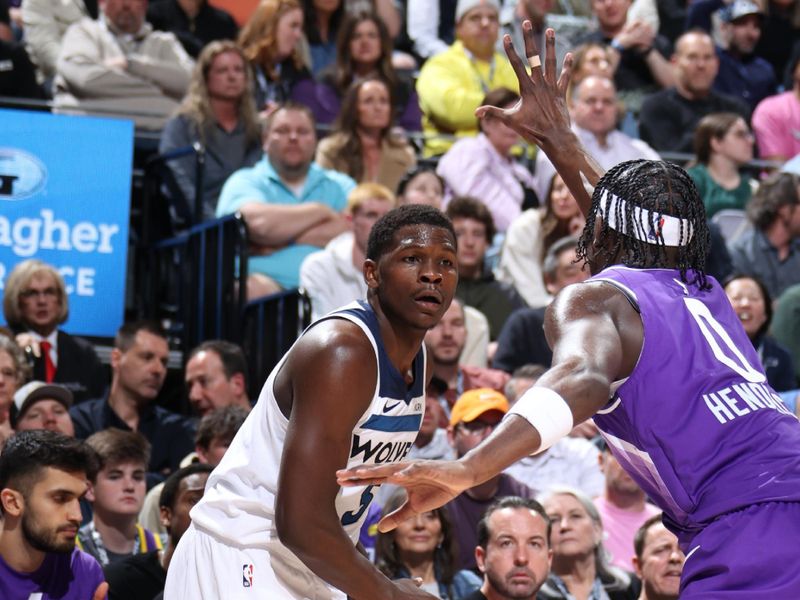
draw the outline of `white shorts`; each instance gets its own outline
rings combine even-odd
[[[272,552],[264,548],[242,548],[229,545],[192,524],[182,536],[169,565],[163,600],[280,600],[285,599],[346,600],[345,594],[331,587],[315,575],[287,550],[279,546]]]

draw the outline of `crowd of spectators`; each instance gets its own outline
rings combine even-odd
[[[560,290],[590,276],[574,257],[585,218],[545,155],[495,119],[474,117],[477,106],[512,107],[518,100],[518,82],[501,46],[505,32],[521,53],[521,22],[530,19],[538,41],[549,26],[557,30],[556,54],[576,56],[566,100],[574,131],[595,160],[606,169],[628,159],[675,160],[687,168],[705,205],[713,236],[707,270],[721,282],[774,387],[796,412],[800,372],[800,70],[800,0],[568,0],[259,0],[244,19],[206,0],[0,0],[0,94],[49,102],[52,111],[124,117],[160,137],[160,154],[201,146],[205,157],[201,181],[192,152],[168,161],[173,185],[161,186],[179,229],[193,219],[188,207],[199,201],[205,220],[239,212],[246,222],[249,246],[247,296],[252,299],[300,287],[309,296],[314,320],[365,295],[362,268],[370,229],[378,218],[397,205],[422,202],[446,211],[458,236],[459,285],[451,308],[426,337],[431,373],[422,428],[409,455],[424,458],[457,458],[479,444],[553,359],[542,329],[546,307]],[[0,331],[0,441],[8,441],[0,460],[0,597],[10,588],[34,591],[40,568],[55,574],[47,585],[71,585],[87,599],[107,578],[111,598],[153,598],[162,590],[172,551],[189,524],[189,511],[252,406],[247,357],[236,344],[211,339],[184,353],[185,415],[160,405],[171,346],[159,322],[131,321],[119,328],[106,366],[88,341],[70,333],[67,289],[58,270],[34,257],[18,264],[4,278],[3,309],[8,328]],[[362,539],[387,577],[421,577],[423,588],[441,599],[503,597],[511,585],[520,598],[675,598],[683,557],[641,489],[623,472],[590,421],[541,454],[525,458],[506,472],[391,533],[375,536],[374,519],[403,500],[401,490],[383,488]],[[46,505],[19,501],[59,484],[70,497],[45,520]],[[14,524],[32,519],[52,535],[46,547]],[[510,557],[502,542],[526,535],[527,556]],[[519,561],[526,565],[527,583],[512,580]]]

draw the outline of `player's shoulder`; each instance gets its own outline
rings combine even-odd
[[[623,296],[622,290],[616,285],[610,285],[608,280],[601,279],[589,279],[583,282],[571,284],[563,288],[556,296],[545,312],[550,317],[557,315],[567,315],[576,311],[583,312],[607,312],[609,307],[608,303],[614,301],[618,298]]]
[[[373,346],[364,329],[357,321],[342,314],[335,314],[324,318],[312,325],[302,336],[293,348],[290,357],[291,363],[308,364],[314,364],[320,362],[335,362],[341,367],[352,361],[370,364],[368,358],[374,356]]]

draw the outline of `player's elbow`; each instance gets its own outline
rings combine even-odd
[[[298,529],[294,520],[291,507],[287,507],[279,499],[276,503],[275,522],[276,530],[280,541],[291,550],[294,551],[295,547],[298,543]]]
[[[282,502],[279,496],[276,503],[275,524],[278,537],[281,542],[285,546],[302,560],[303,555],[307,553],[307,546],[313,542],[313,536],[309,536],[304,527],[307,521],[300,513],[296,506]]]
[[[578,423],[592,416],[607,403],[611,395],[611,380],[605,371],[592,361],[582,357],[571,357],[558,365],[559,370],[563,370],[563,375],[558,379],[570,392],[570,396],[580,398],[581,402],[572,405],[575,422]]]

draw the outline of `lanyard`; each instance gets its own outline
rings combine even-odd
[[[106,550],[100,535],[97,531],[93,519],[89,524],[89,529],[96,551],[98,560],[103,567],[107,566],[110,562],[107,550]],[[138,554],[142,552],[142,548],[146,546],[146,542],[143,528],[137,524],[137,532],[136,543],[131,554]]]
[[[278,96],[280,96],[278,92],[281,86],[280,79],[282,69],[282,65],[278,63],[275,68],[278,75],[278,80],[275,82],[268,81],[266,74],[260,65],[257,65],[255,69],[256,83],[264,98],[265,103],[270,102],[279,102],[283,99]]]
[[[491,89],[491,84],[494,78],[496,63],[494,55],[489,64],[488,82],[483,79],[476,63],[476,58],[468,49],[464,48],[464,52],[466,53],[479,84],[483,91],[484,95],[488,93]]]

